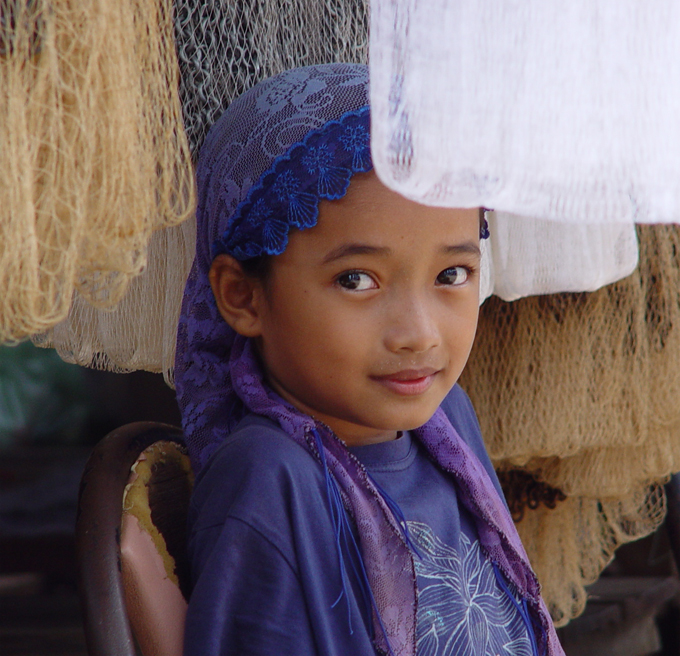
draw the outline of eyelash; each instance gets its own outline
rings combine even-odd
[[[366,291],[377,288],[377,284],[370,274],[359,270],[351,270],[342,273],[336,277],[336,282],[339,286],[348,291],[355,291],[359,292]],[[459,286],[465,283],[474,272],[472,268],[468,266],[459,266],[449,267],[440,272],[435,281],[437,285],[444,286]],[[444,282],[440,279],[445,273],[460,269],[464,272],[465,278],[460,282]],[[367,278],[373,285],[364,289],[358,289],[361,282],[361,277]],[[353,288],[351,284],[357,284]],[[354,277],[354,281],[349,279]]]

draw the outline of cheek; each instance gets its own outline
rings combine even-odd
[[[466,301],[465,305],[459,306],[444,319],[443,333],[451,351],[457,357],[463,357],[467,358],[476,334],[477,321],[478,317],[478,305],[476,300]]]
[[[358,339],[356,326],[343,320],[339,316],[335,321],[333,316],[321,311],[319,315],[310,317],[295,327],[295,346],[296,352],[292,353],[309,372],[313,371],[317,375],[329,378],[334,377],[343,371],[352,368],[357,361],[362,359],[364,350],[362,340]]]
[[[474,304],[471,303],[465,314],[461,316],[459,326],[457,341],[459,342],[458,349],[466,360],[471,350],[475,338],[478,318],[478,305],[475,300]]]
[[[280,376],[291,378],[335,378],[340,371],[349,367],[352,358],[361,347],[356,335],[361,332],[350,318],[321,295],[312,293],[303,289],[294,294],[290,294],[279,303],[270,307],[263,321],[262,348],[266,365]]]

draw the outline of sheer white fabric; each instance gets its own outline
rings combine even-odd
[[[632,273],[638,263],[638,243],[633,223],[595,224],[572,224],[532,218],[501,212],[487,212],[490,229],[489,277],[492,281],[491,292],[506,301],[511,301],[527,296],[552,293],[593,291],[619,280]]]
[[[462,0],[372,0],[370,49],[373,158],[378,174],[389,187],[414,200],[439,206],[483,206],[522,215],[582,223],[680,222],[680,4],[671,0],[659,0],[651,5],[636,0],[572,0],[566,3],[525,0],[521,2]]]

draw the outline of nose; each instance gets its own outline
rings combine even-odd
[[[407,299],[400,299],[391,305],[384,338],[385,345],[388,350],[395,353],[402,352],[420,353],[425,352],[439,345],[441,341],[441,335],[438,324],[435,310],[427,301],[411,297]]]

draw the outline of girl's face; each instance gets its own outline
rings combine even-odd
[[[480,251],[479,246],[479,210],[432,208],[407,200],[384,186],[373,173],[355,175],[345,197],[337,201],[321,201],[318,225],[305,231],[292,231],[285,252],[273,258],[269,275],[253,296],[257,317],[256,336],[270,386],[292,405],[326,424],[350,446],[394,439],[397,431],[410,430],[427,422],[458,378],[467,360],[475,335],[478,313]]]

